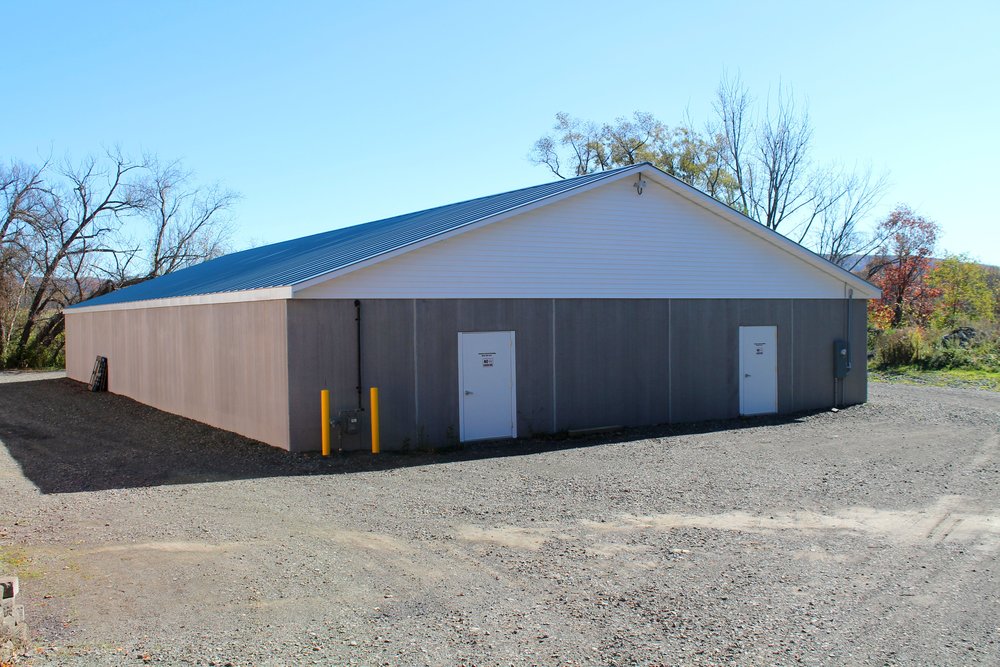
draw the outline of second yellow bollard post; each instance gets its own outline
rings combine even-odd
[[[372,454],[380,454],[379,411],[379,391],[377,387],[371,387],[370,392],[371,435],[371,446]]]
[[[330,416],[330,391],[325,389],[321,391],[321,423],[322,445],[322,456],[329,456],[331,439],[330,433],[331,429]]]

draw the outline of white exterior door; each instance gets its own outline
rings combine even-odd
[[[460,439],[464,441],[494,438],[516,438],[515,336],[513,331],[495,332],[462,332],[458,334],[459,368]]]
[[[777,335],[775,326],[748,326],[739,328],[740,366],[739,370],[740,384],[740,412],[744,415],[764,414],[777,412]]]

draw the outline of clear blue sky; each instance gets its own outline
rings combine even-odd
[[[643,109],[674,125],[688,112],[697,123],[710,115],[712,97],[723,71],[736,72],[761,97],[781,82],[809,101],[817,161],[874,166],[890,173],[891,187],[876,213],[883,215],[901,201],[943,226],[942,248],[1000,265],[1000,217],[994,195],[1000,152],[1000,3],[813,2],[531,2],[382,3],[296,2],[24,2],[4,6],[6,59],[0,159],[36,160],[49,155],[79,157],[109,145],[181,159],[203,182],[218,181],[244,196],[234,213],[239,227],[236,245],[270,242],[550,180],[548,171],[527,161],[530,144],[549,129],[557,110],[600,121]]]

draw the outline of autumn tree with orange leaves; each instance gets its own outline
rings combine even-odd
[[[928,285],[925,280],[931,268],[931,261],[940,229],[938,225],[917,214],[907,206],[901,204],[879,223],[876,234],[885,240],[867,268],[867,279],[882,289],[881,299],[869,301],[869,318],[873,325],[881,329],[897,326],[905,322],[924,324],[933,310],[936,298],[940,295],[940,289]]]

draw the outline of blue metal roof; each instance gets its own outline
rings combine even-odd
[[[466,201],[277,243],[230,254],[83,302],[74,307],[106,305],[157,299],[276,287],[291,286],[459,228],[501,213],[527,205],[612,176],[636,166],[629,166]]]

